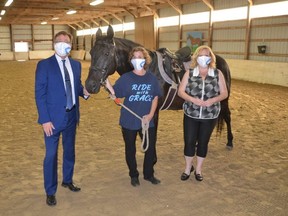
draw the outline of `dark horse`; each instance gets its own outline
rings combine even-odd
[[[107,31],[107,35],[102,35],[101,29],[99,28],[96,34],[96,40],[94,46],[90,51],[91,57],[91,63],[88,76],[85,85],[88,92],[97,94],[108,76],[112,75],[116,70],[120,76],[125,73],[133,70],[128,61],[128,56],[133,47],[142,46],[129,40],[115,37],[113,29],[110,25]],[[176,88],[177,90],[177,85],[185,73],[184,62],[191,60],[191,51],[189,47],[188,59],[186,50],[186,55],[182,55],[181,49],[176,52],[175,54],[164,48],[155,51],[149,51],[152,61],[149,67],[150,71],[155,74],[158,79],[164,94],[162,98],[159,98],[159,108],[155,115],[155,124],[157,128],[160,107],[165,106],[165,109],[177,110],[182,109],[183,100],[175,93],[171,95],[170,87],[176,83]],[[228,98],[221,102],[221,111],[218,120],[217,132],[221,132],[224,120],[226,122],[227,128],[227,135],[228,141],[226,145],[231,150],[233,146],[233,136],[231,130],[231,121],[230,112],[228,104]],[[230,88],[231,80],[229,67],[224,59],[217,55],[216,56],[216,60],[217,68],[221,70],[226,80],[229,96],[230,94]],[[163,103],[167,103],[166,97],[167,95],[169,106]],[[170,98],[174,98],[174,100],[170,100]]]

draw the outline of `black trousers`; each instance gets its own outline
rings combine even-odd
[[[142,140],[143,136],[142,131],[142,129],[138,130],[130,130],[122,127],[122,133],[125,144],[125,156],[127,165],[129,169],[129,175],[131,178],[134,177],[138,177],[139,173],[137,169],[136,152],[136,142],[137,134],[139,134]],[[149,137],[149,146],[146,152],[145,153],[143,166],[143,170],[144,178],[149,178],[153,176],[154,174],[154,166],[156,151],[155,145],[156,141],[156,131],[155,127],[150,127],[148,131]],[[146,145],[146,141],[145,139],[144,148],[145,150]]]
[[[184,127],[184,144],[185,142],[184,151],[184,155],[187,156],[193,157],[195,154],[195,150],[197,156],[205,158],[207,154],[208,150],[208,144],[212,133],[217,121],[217,119],[200,120],[191,118],[184,114],[184,119],[183,123]]]

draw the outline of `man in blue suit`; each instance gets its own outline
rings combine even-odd
[[[44,136],[46,151],[43,167],[44,171],[44,185],[47,197],[46,198],[47,205],[52,206],[56,206],[56,193],[58,181],[57,174],[57,154],[60,135],[62,134],[63,156],[63,177],[62,186],[69,189],[74,192],[82,190],[73,183],[73,176],[75,160],[75,146],[76,126],[79,121],[79,96],[88,99],[89,94],[81,83],[81,63],[68,57],[71,47],[72,35],[62,30],[54,36],[54,43],[55,55],[41,61],[37,64],[35,84],[35,98],[39,116],[38,123],[42,125],[44,132]]]

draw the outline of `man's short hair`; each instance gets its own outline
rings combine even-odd
[[[73,39],[73,36],[69,33],[65,31],[61,31],[59,32],[56,34],[55,33],[54,40],[54,44],[55,42],[57,37],[61,35],[68,36],[70,40],[71,43]]]

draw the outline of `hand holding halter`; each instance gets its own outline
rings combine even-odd
[[[109,93],[109,97],[118,105],[121,105],[121,102],[119,98],[116,98],[115,94],[114,93],[113,87],[111,85],[108,79],[106,80],[105,81],[101,83],[105,90]],[[112,89],[113,93],[111,91]]]

